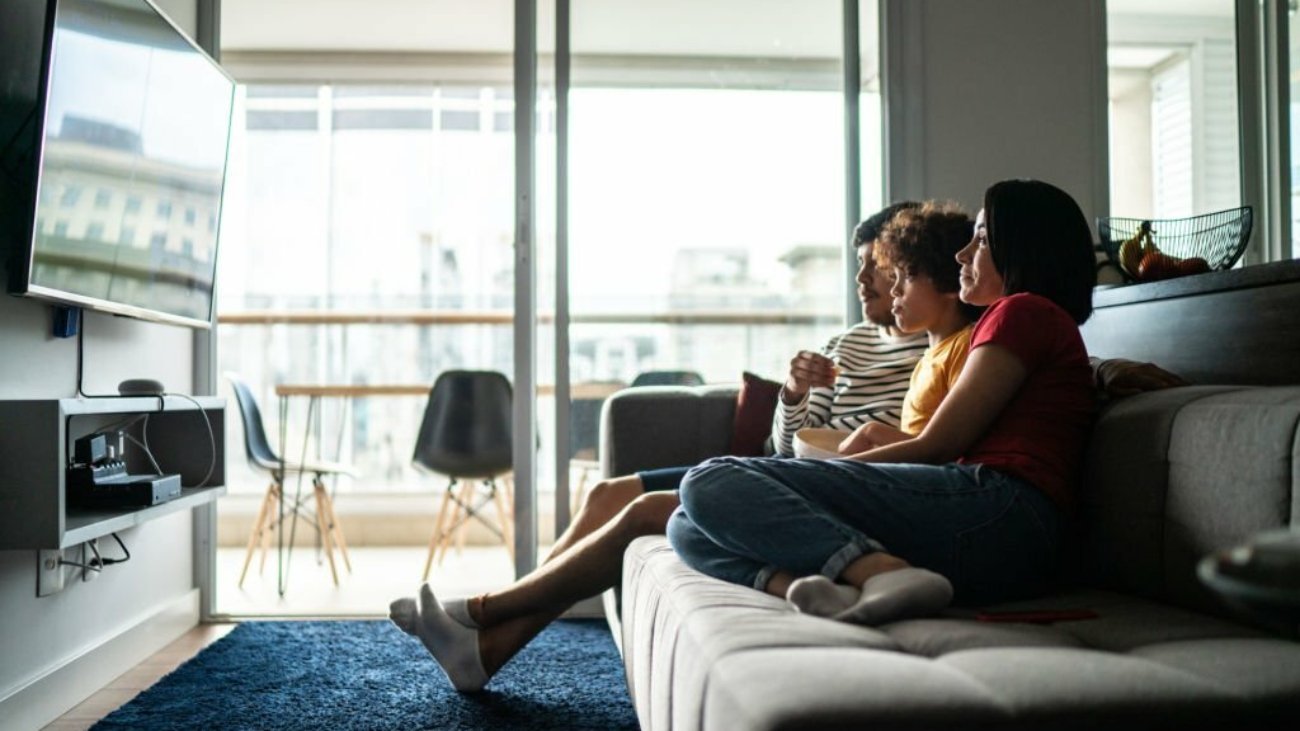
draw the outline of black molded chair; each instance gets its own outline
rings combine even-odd
[[[234,374],[227,373],[240,413],[244,429],[244,444],[249,463],[255,468],[269,474],[271,478],[252,529],[238,586],[242,587],[254,552],[260,543],[262,554],[258,572],[263,571],[272,531],[283,528],[283,517],[293,516],[293,522],[287,542],[291,552],[297,518],[301,517],[318,532],[335,586],[339,584],[333,549],[337,545],[349,574],[352,569],[342,528],[334,509],[333,499],[324,485],[324,477],[342,474],[353,475],[351,468],[343,464],[324,462],[291,462],[282,460],[271,448],[264,429],[260,410],[250,388]],[[284,505],[287,513],[281,518],[280,505],[284,498],[284,482],[286,475],[311,474],[315,509],[308,509],[300,492]]]
[[[683,370],[652,370],[639,373],[632,382],[632,387],[641,386],[676,385],[689,386],[698,386],[704,384],[704,379],[698,372]]]
[[[441,563],[454,534],[464,541],[464,528],[471,519],[477,520],[502,539],[513,561],[512,508],[508,476],[512,470],[512,386],[504,375],[495,371],[451,370],[440,373],[431,390],[413,453],[413,464],[418,470],[447,476],[450,480],[443,494],[430,542],[422,579],[427,580],[436,553]],[[490,521],[482,512],[488,503],[495,503],[497,522]]]

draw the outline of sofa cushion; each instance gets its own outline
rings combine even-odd
[[[780,599],[698,574],[681,563],[661,536],[634,541],[625,557],[623,634],[630,685],[643,726],[651,729],[908,728],[997,726],[1001,728],[1200,728],[1223,723],[1235,728],[1267,727],[1300,705],[1300,646],[1231,622],[1136,597],[1104,591],[1075,591],[1033,601],[989,607],[996,610],[1088,608],[1099,618],[1046,625],[983,623],[968,618],[970,611],[954,610],[940,618],[900,622],[872,629],[796,614]]]
[[[1293,466],[1300,458],[1295,438],[1300,421],[1300,387],[1251,389],[1206,397],[1192,402],[1179,411],[1172,430],[1169,451],[1169,489],[1166,504],[1163,554],[1165,579],[1163,598],[1180,605],[1228,614],[1222,602],[1197,579],[1196,565],[1205,555],[1237,545],[1257,533],[1293,525],[1296,518],[1293,490]]]
[[[738,456],[764,456],[769,438],[782,384],[768,380],[745,370],[737,398],[728,454]]]
[[[711,457],[726,454],[730,445],[738,388],[732,385],[694,387],[674,386],[655,386],[632,388],[617,392],[606,400],[603,413],[600,449],[602,473],[606,477],[625,475],[647,469],[693,466]]]
[[[1300,388],[1192,387],[1145,393],[1116,402],[1100,415],[1089,446],[1084,490],[1081,496],[1079,558],[1084,582],[1229,617],[1228,609],[1196,579],[1195,564],[1206,554],[1236,545],[1259,531],[1293,525],[1299,511],[1293,489],[1300,452],[1295,438],[1300,420]]]
[[[1170,389],[1145,393],[1113,402],[1099,414],[1088,447],[1078,510],[1082,532],[1076,546],[1084,583],[1157,597],[1163,584],[1163,540],[1170,436],[1177,413],[1186,405],[1200,399],[1238,389],[1212,386]]]
[[[625,554],[622,601],[624,658],[638,716],[657,728],[697,728],[706,676],[715,661],[734,653],[774,647],[827,648],[879,648],[897,650],[897,645],[883,633],[791,612],[783,600],[706,577],[683,565],[661,535],[636,540]]]

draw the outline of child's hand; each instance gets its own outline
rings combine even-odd
[[[783,389],[784,393],[796,400],[802,398],[812,387],[833,387],[838,370],[834,362],[824,355],[811,351],[801,351],[791,360],[789,373]]]
[[[853,431],[850,435],[840,442],[838,449],[840,454],[848,456],[913,438],[910,434],[883,424],[872,422],[859,427]]]
[[[1186,380],[1151,363],[1138,362],[1122,359],[1106,359],[1096,364],[1097,381],[1107,395],[1114,397],[1122,397],[1146,391],[1189,385]]]

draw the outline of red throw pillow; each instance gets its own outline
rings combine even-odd
[[[782,384],[768,380],[747,371],[742,374],[743,382],[737,398],[729,452],[736,456],[763,456],[765,444],[769,436]]]

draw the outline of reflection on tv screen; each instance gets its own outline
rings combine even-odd
[[[57,10],[30,283],[57,292],[205,322],[210,318],[218,227],[233,83],[142,0],[124,3],[101,0],[63,0]]]

